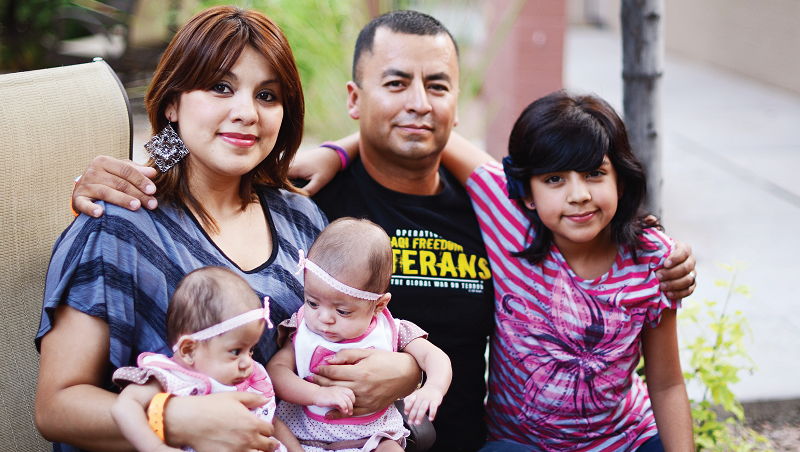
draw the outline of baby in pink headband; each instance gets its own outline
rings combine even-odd
[[[169,395],[188,396],[223,392],[244,391],[262,394],[269,399],[268,403],[252,411],[261,418],[274,423],[276,438],[282,443],[277,450],[286,452],[285,443],[297,451],[300,446],[287,427],[278,419],[273,419],[276,405],[272,383],[263,366],[253,360],[252,354],[266,326],[271,327],[268,296],[264,300],[264,306],[255,292],[243,278],[228,269],[220,267],[205,267],[190,272],[179,283],[172,297],[167,312],[167,329],[168,341],[173,347],[173,357],[152,353],[142,353],[137,359],[138,367],[124,367],[116,370],[112,378],[115,383],[125,387],[112,407],[112,414],[122,433],[140,452],[177,450],[163,444],[163,407]]]
[[[371,348],[389,351],[405,351],[413,356],[426,375],[426,384],[405,399],[405,409],[409,423],[419,424],[426,415],[432,421],[451,382],[452,372],[450,361],[446,354],[427,340],[427,334],[413,323],[394,319],[386,308],[391,296],[387,291],[393,271],[393,254],[389,237],[380,227],[367,220],[343,218],[331,223],[317,238],[306,257],[301,249],[298,273],[304,271],[304,304],[296,314],[279,326],[279,345],[283,345],[266,366],[274,381],[276,394],[281,399],[276,415],[288,425],[306,451],[340,450],[353,451],[402,451],[409,432],[404,426],[402,416],[394,405],[375,413],[332,420],[325,415],[333,409],[352,415],[355,396],[350,388],[339,386],[324,387],[313,383],[312,375],[340,350],[352,348]],[[292,339],[281,344],[288,334]]]

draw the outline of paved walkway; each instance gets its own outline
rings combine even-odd
[[[699,274],[695,298],[722,301],[726,293],[711,282],[727,275],[714,264],[744,261],[747,266],[738,281],[751,285],[754,290],[752,299],[733,298],[731,307],[745,313],[753,332],[753,341],[747,344],[758,369],[751,375],[744,373],[734,392],[744,401],[800,398],[800,262],[800,163],[800,96],[698,63],[668,55],[665,63],[663,117],[665,130],[664,155],[663,223],[669,235],[692,245]],[[618,33],[574,27],[567,34],[565,58],[565,85],[569,90],[598,93],[621,112],[621,43]],[[695,333],[683,330],[683,336]]]

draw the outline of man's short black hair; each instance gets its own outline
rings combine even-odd
[[[436,19],[426,14],[417,11],[401,10],[384,14],[372,20],[362,29],[358,36],[355,47],[352,70],[353,82],[360,83],[357,73],[357,65],[362,54],[366,51],[372,52],[375,33],[378,28],[383,27],[389,28],[392,32],[406,34],[424,36],[433,36],[444,33],[449,36],[455,47],[457,56],[459,55],[458,45],[450,32]]]

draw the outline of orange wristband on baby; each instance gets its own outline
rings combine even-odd
[[[149,425],[159,438],[164,442],[164,409],[167,399],[172,396],[172,394],[166,393],[157,393],[151,400],[147,410],[147,416]]]

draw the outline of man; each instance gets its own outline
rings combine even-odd
[[[493,288],[486,252],[469,197],[459,183],[439,165],[440,154],[458,120],[457,109],[459,73],[457,48],[448,31],[433,17],[410,11],[398,11],[376,18],[363,29],[357,40],[353,66],[353,80],[347,84],[349,113],[360,125],[359,159],[315,195],[314,200],[330,220],[344,216],[367,217],[384,228],[391,238],[396,262],[390,291],[394,295],[390,308],[394,316],[413,321],[430,334],[429,339],[449,355],[453,367],[453,381],[434,422],[438,439],[431,450],[446,451],[473,451],[479,449],[486,437],[483,403],[486,393],[484,378],[486,343],[493,326]]]
[[[349,114],[360,123],[360,136],[354,136],[361,158],[340,173],[313,198],[331,221],[342,216],[366,217],[383,227],[391,238],[396,261],[390,292],[394,295],[390,308],[394,316],[415,322],[429,333],[429,340],[449,354],[453,367],[453,381],[435,420],[437,439],[431,451],[477,451],[486,439],[483,401],[486,395],[485,358],[487,339],[493,327],[493,288],[486,252],[468,195],[452,175],[439,165],[441,153],[457,120],[457,101],[459,86],[458,48],[449,32],[435,18],[416,12],[402,11],[385,14],[368,23],[357,39],[353,65],[353,80],[347,84]],[[132,165],[98,158],[76,188],[74,205],[83,213],[101,215],[89,198],[98,198],[121,205],[156,207],[146,180]],[[679,265],[664,274],[663,280],[678,278],[667,287],[675,298],[688,295],[693,287],[693,277],[686,276],[695,264],[685,247],[674,258]],[[339,160],[332,150],[322,150],[331,158]],[[118,187],[117,192],[101,185]]]

